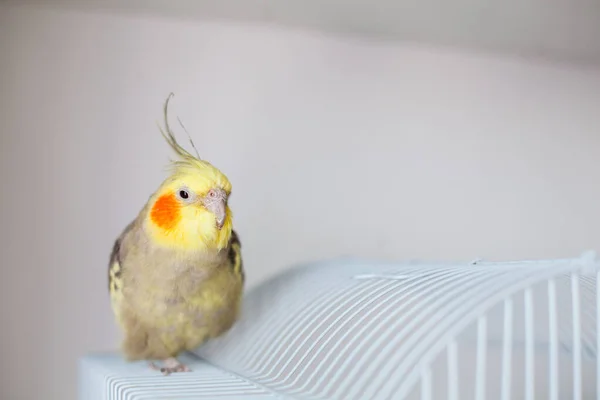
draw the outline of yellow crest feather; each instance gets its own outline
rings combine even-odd
[[[175,95],[171,92],[164,103],[164,129],[159,125],[160,132],[174,152],[179,156],[179,160],[171,160],[170,165],[173,176],[193,174],[200,174],[216,183],[229,193],[231,190],[231,185],[228,179],[223,173],[208,162],[201,159],[197,149],[191,137],[179,119],[179,122],[186,133],[191,144],[196,153],[196,157],[185,149],[178,143],[168,122],[168,108],[170,99]]]

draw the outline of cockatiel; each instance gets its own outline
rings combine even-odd
[[[158,369],[166,375],[191,370],[177,360],[177,356],[182,352],[196,348],[208,340],[226,333],[237,320],[241,304],[244,280],[240,241],[232,226],[232,215],[227,203],[232,189],[230,181],[222,172],[206,161],[192,155],[178,144],[168,124],[167,109],[171,93],[164,104],[165,129],[159,130],[180,159],[171,161],[171,174],[162,183],[136,217],[124,230],[114,243],[109,262],[109,287],[112,309],[124,335],[121,349],[127,361],[147,360],[151,368]],[[163,368],[157,367],[153,360],[163,360]]]

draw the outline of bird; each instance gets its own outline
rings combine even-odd
[[[181,354],[197,348],[206,342],[227,333],[239,318],[241,308],[245,278],[240,239],[233,227],[233,216],[229,204],[233,185],[224,173],[200,156],[189,134],[188,137],[196,155],[192,155],[177,142],[168,122],[168,104],[174,93],[170,93],[164,104],[164,129],[159,126],[160,132],[177,157],[169,162],[169,174],[149,197],[146,203],[115,240],[109,257],[108,280],[110,302],[113,313],[122,334],[120,351],[127,362],[146,361],[149,367],[166,375],[177,372],[190,372],[191,368],[179,360]]]

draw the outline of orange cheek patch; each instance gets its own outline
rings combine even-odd
[[[179,221],[181,217],[180,206],[174,194],[167,194],[159,197],[153,205],[150,215],[151,220],[159,227],[168,230],[173,229]]]

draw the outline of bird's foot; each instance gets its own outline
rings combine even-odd
[[[159,370],[164,375],[168,375],[172,373],[179,372],[190,372],[191,370],[189,367],[181,363],[175,358],[169,358],[164,361],[164,366],[162,367],[157,366],[155,363],[151,362],[149,364],[150,368],[154,370]]]

